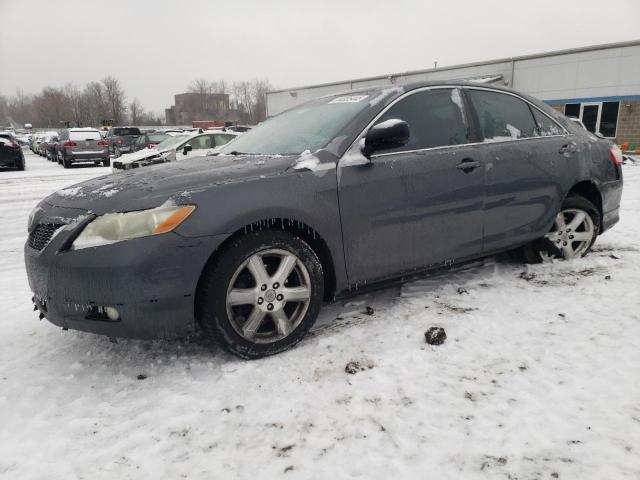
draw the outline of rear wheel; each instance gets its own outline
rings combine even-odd
[[[62,164],[65,169],[69,168],[71,167],[71,163],[64,155],[62,158]]]
[[[550,231],[542,238],[537,240],[522,248],[523,256],[528,263],[538,263],[555,259],[561,259],[568,260],[585,256],[594,244],[599,233],[600,219],[599,211],[595,205],[583,197],[575,195],[570,195],[565,199]]]
[[[103,159],[102,163],[104,167],[109,167],[110,165],[110,159],[108,158],[104,159]]]
[[[248,359],[260,358],[287,350],[299,342],[315,322],[323,300],[323,274],[322,267],[316,255],[309,245],[301,239],[286,232],[265,230],[251,233],[237,238],[206,267],[201,278],[196,299],[196,314],[205,335],[213,339],[229,352]]]

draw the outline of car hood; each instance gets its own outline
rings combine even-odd
[[[44,201],[52,206],[77,208],[97,214],[137,210],[156,207],[171,199],[179,203],[189,203],[190,195],[199,191],[225,184],[255,180],[285,173],[288,169],[293,172],[300,156],[219,156],[199,157],[176,162],[164,163],[145,168],[134,169],[103,176],[65,188],[47,197]]]
[[[144,148],[144,149],[128,154],[123,155],[113,162],[119,162],[123,164],[127,164],[153,157],[158,156],[163,153],[169,151],[169,149],[165,149],[159,150],[156,148]]]

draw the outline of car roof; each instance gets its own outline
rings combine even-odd
[[[512,92],[520,94],[512,89],[504,86],[489,83],[485,83],[462,80],[456,80],[428,81],[424,81],[410,82],[385,85],[361,87],[356,89],[346,90],[340,92],[328,94],[320,98],[327,98],[336,96],[351,95],[357,93],[372,93],[386,91],[393,89],[397,89],[398,93],[404,93],[421,88],[439,86],[450,86],[452,87],[461,86],[485,88],[500,90],[507,92]]]
[[[81,127],[79,128],[70,128],[69,131],[71,132],[75,132],[92,131],[99,131],[98,129],[89,127]]]

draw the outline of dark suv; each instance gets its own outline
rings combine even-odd
[[[277,115],[221,148],[220,154],[132,170],[86,182],[46,197],[32,213],[25,253],[29,281],[39,312],[55,325],[107,335],[145,338],[190,336],[199,324],[203,332],[237,355],[251,359],[283,351],[300,341],[313,324],[323,303],[379,283],[516,248],[527,262],[583,257],[599,235],[617,222],[622,189],[621,152],[615,147],[578,126],[542,102],[507,89],[458,82],[417,84],[369,89],[322,97]]]
[[[110,160],[107,141],[103,140],[99,130],[92,128],[72,128],[61,131],[58,138],[58,145],[56,149],[57,161],[66,168],[70,168],[75,163],[93,161],[97,166],[101,163],[105,166],[110,166]]]
[[[133,146],[138,138],[142,133],[138,127],[112,127],[109,131],[106,137],[109,147],[110,153],[117,157],[121,156],[124,153],[128,153],[134,151]]]

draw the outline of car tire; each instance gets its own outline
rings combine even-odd
[[[195,303],[197,319],[206,337],[213,340],[229,352],[246,359],[257,359],[285,351],[299,343],[315,322],[323,301],[324,277],[321,263],[312,248],[300,238],[283,231],[262,230],[242,235],[234,239],[208,262],[200,278]],[[286,277],[287,266],[292,269]],[[285,295],[293,299],[287,302]],[[261,277],[263,282],[255,280]]]
[[[600,230],[600,214],[598,208],[591,202],[582,196],[570,195],[565,199],[550,231],[545,237],[536,240],[521,248],[520,253],[526,263],[534,264],[555,259],[568,260],[583,257],[588,253],[595,242]]]
[[[109,167],[110,165],[110,159],[108,158],[104,159],[103,159],[102,163],[104,167]]]
[[[63,168],[67,169],[71,167],[71,163],[67,158],[63,156],[62,158],[62,162]]]

